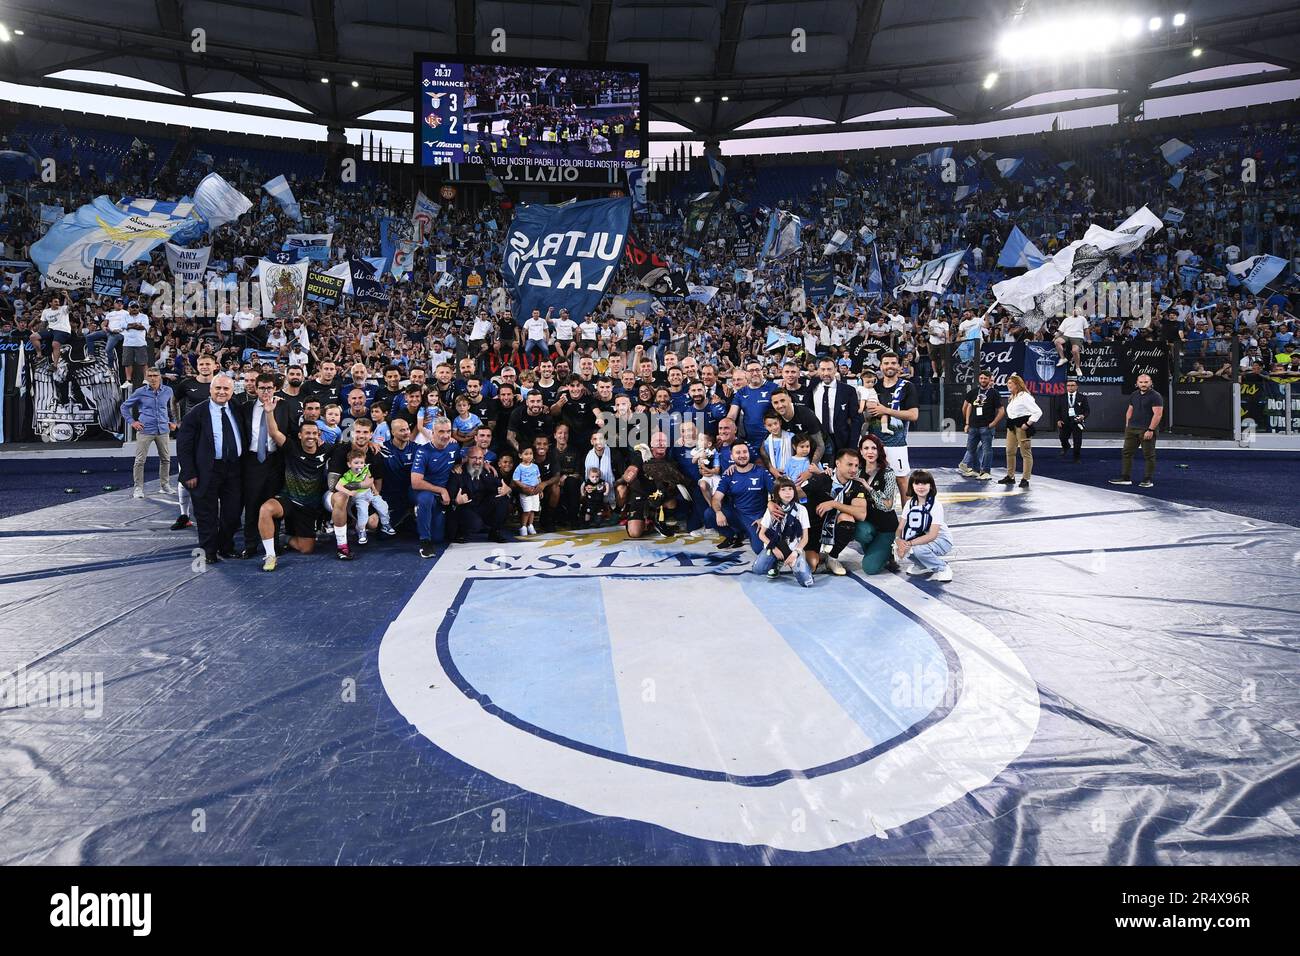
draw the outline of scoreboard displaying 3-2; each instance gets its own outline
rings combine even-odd
[[[415,59],[415,140],[421,166],[464,163],[497,166],[548,166],[606,170],[639,167],[647,153],[648,123],[643,102],[646,89],[646,66],[633,64],[592,64],[547,61],[451,58],[419,53]]]

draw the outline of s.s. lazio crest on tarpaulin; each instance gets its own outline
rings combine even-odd
[[[509,229],[503,249],[504,272],[515,297],[515,320],[521,323],[536,309],[544,313],[548,308],[567,309],[574,320],[579,320],[597,307],[622,258],[631,214],[631,198],[624,197],[558,205],[522,205]]]

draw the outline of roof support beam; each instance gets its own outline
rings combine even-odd
[[[592,0],[590,13],[591,17],[591,24],[587,59],[591,62],[598,63],[607,61],[608,38],[611,15],[612,0]]]
[[[456,52],[461,55],[475,54],[477,25],[476,16],[476,5],[473,0],[456,0]]]
[[[318,55],[323,59],[330,60],[336,59],[338,54],[338,39],[335,18],[336,14],[334,0],[312,0],[311,7]]]
[[[180,37],[184,35],[182,15],[180,5],[180,0],[156,0],[156,8],[161,32],[169,36]],[[184,59],[178,55],[176,60],[182,92],[188,96],[192,91]]]
[[[885,0],[861,0],[853,39],[850,48],[846,68],[849,72],[863,69],[868,63],[871,45],[878,28]],[[848,94],[840,97],[840,104],[836,114],[838,122],[842,122],[847,118]]]

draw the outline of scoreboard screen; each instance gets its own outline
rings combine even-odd
[[[609,170],[640,166],[647,151],[648,122],[643,107],[647,67],[633,64],[604,64],[453,58],[416,54],[415,142],[422,166],[490,163],[493,167],[546,166]]]

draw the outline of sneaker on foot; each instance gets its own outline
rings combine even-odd
[[[1067,364],[1068,360],[1064,358],[1060,358],[1056,363],[1057,367],[1063,366]]]
[[[926,575],[931,573],[932,570],[914,562],[909,564],[905,569],[905,573],[910,576]]]
[[[1012,475],[1008,475],[998,481],[998,484],[1010,486],[1015,485],[1016,481],[1015,477]]]
[[[390,525],[381,527],[382,533],[386,536],[394,536],[398,533],[396,529]]]
[[[277,566],[277,557],[273,555],[269,556],[266,556],[262,565],[262,571],[267,572],[275,571]]]
[[[357,545],[366,545],[368,542],[368,537],[365,529],[359,529],[357,535]]]
[[[842,576],[847,574],[847,570],[838,558],[827,556],[826,561],[827,566],[830,572],[837,576]]]
[[[935,573],[931,579],[932,581],[944,583],[953,581],[953,575],[951,569],[946,568],[943,570]]]
[[[778,577],[778,570],[775,566],[767,570],[766,575],[768,578],[775,579]]]
[[[988,472],[981,472],[978,476],[979,480],[983,481],[987,481],[992,480],[992,475]]]
[[[1132,479],[1125,477],[1110,479],[1108,483],[1115,485],[1127,486],[1132,485]]]
[[[1019,483],[1019,487],[1022,489],[1028,489],[1030,486],[1028,479],[1022,479]]]
[[[1144,480],[1139,483],[1139,488],[1150,488],[1154,487],[1154,482],[1150,480]]]
[[[353,556],[350,552],[348,545],[337,546],[336,555],[336,559],[341,560],[353,560]]]
[[[429,559],[434,557],[436,552],[434,544],[428,540],[423,540],[420,542],[419,553],[421,558]]]
[[[132,495],[133,499],[143,499],[145,496],[145,490],[141,487],[135,487]]]
[[[973,477],[975,473],[973,471],[970,467],[964,464],[958,464],[957,469],[958,473],[966,477]]]
[[[188,527],[191,523],[190,519],[187,515],[181,514],[170,527],[171,531],[182,530]]]
[[[159,490],[160,494],[169,496],[175,494],[175,488],[166,484],[161,484]]]

